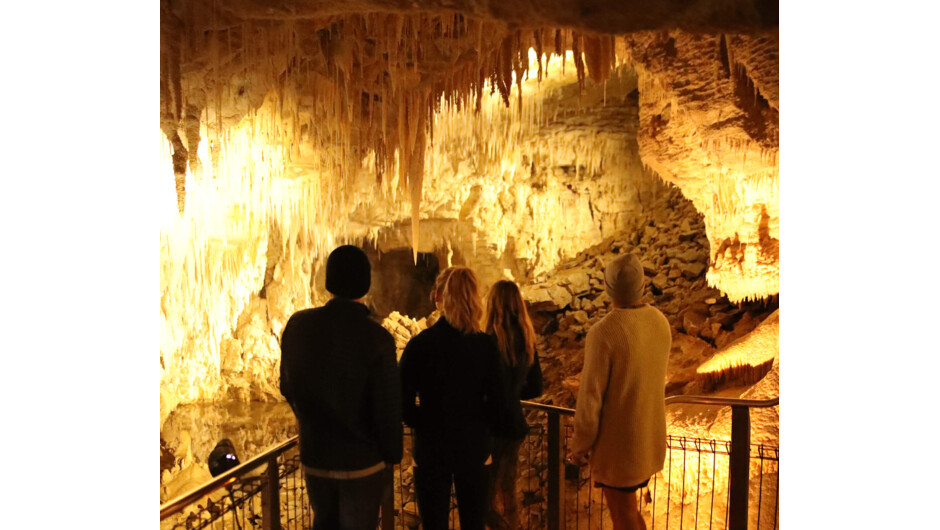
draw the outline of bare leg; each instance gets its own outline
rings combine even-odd
[[[639,491],[635,493],[627,493],[627,506],[626,511],[628,512],[628,516],[635,521],[633,528],[635,530],[646,530],[646,525],[639,508],[639,504],[637,498]]]
[[[611,515],[611,519],[613,526],[613,530],[646,530],[645,522],[640,514],[636,494],[618,491],[610,488],[604,487],[603,491]]]
[[[626,509],[624,494],[615,490],[606,487],[602,489],[607,503],[611,518],[613,530],[627,530],[628,526]]]

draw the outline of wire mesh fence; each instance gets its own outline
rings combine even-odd
[[[667,456],[663,470],[651,477],[648,486],[639,490],[640,508],[648,529],[724,530],[728,528],[730,441],[674,436],[667,436]],[[558,413],[529,409],[526,414],[531,428],[520,449],[516,495],[520,506],[520,529],[548,529],[549,512],[555,508],[549,506],[549,467],[564,458],[573,433],[572,415],[560,415],[564,434],[559,454],[549,454],[547,427],[549,416]],[[589,467],[565,464],[560,498],[564,500],[560,528],[580,530],[600,530],[613,528],[602,491],[594,485]],[[752,445],[750,459],[749,530],[776,530],[778,523],[778,471],[779,467],[778,448],[764,445]],[[395,527],[402,530],[419,528],[420,519],[415,501],[413,486],[413,465],[410,461],[410,433],[406,433],[406,455],[402,465],[396,469],[395,506],[400,508]],[[458,528],[457,505],[452,491],[451,502],[451,528]]]
[[[663,470],[653,475],[646,487],[638,490],[639,507],[648,529],[723,530],[729,528],[728,520],[729,498],[728,475],[730,442],[668,435],[666,457]],[[761,530],[776,530],[778,523],[778,448],[753,444],[750,457],[750,484],[748,529]],[[602,491],[594,485],[589,468],[567,465],[566,472],[565,528],[583,530],[613,529]],[[566,449],[572,433],[572,425],[566,426]]]
[[[613,528],[601,489],[595,487],[589,468],[563,463],[573,432],[573,411],[546,410],[528,407],[525,413],[531,428],[520,447],[516,493],[520,529],[563,528],[567,530],[600,530]],[[265,517],[279,520],[282,529],[306,529],[312,527],[313,513],[309,503],[296,438],[293,444],[275,454],[252,471],[240,475],[162,520],[161,530],[278,528],[275,524],[264,525]],[[669,435],[664,469],[651,477],[648,486],[639,490],[640,509],[649,530],[723,530],[729,528],[729,471],[731,442]],[[752,443],[749,458],[748,530],[776,530],[779,523],[779,448]],[[414,463],[411,457],[413,434],[405,428],[403,463],[395,467],[390,502],[383,507],[379,528],[412,529],[421,528],[414,489]],[[459,529],[458,507],[452,490],[450,528]],[[270,462],[277,464],[276,484],[272,484],[273,478]],[[278,500],[276,508],[271,505],[275,494]]]
[[[226,529],[244,530],[264,527],[264,519],[267,512],[265,491],[276,491],[279,499],[279,509],[273,513],[279,513],[281,528],[287,530],[311,528],[313,515],[308,501],[298,446],[294,445],[283,452],[270,458],[268,462],[277,462],[277,488],[272,487],[272,478],[263,465],[258,469],[231,479],[227,484],[185,507],[179,512],[161,520],[161,530],[194,530],[199,529],[222,530]]]

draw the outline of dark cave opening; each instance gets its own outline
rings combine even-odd
[[[435,308],[429,296],[436,277],[440,269],[438,258],[434,253],[418,253],[416,265],[410,248],[401,248],[383,252],[367,248],[372,266],[372,285],[370,291],[374,311],[377,317],[384,318],[395,311],[415,319],[429,316]]]

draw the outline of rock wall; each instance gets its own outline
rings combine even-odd
[[[344,4],[303,0],[270,3],[161,0],[161,124],[167,210],[161,229],[161,421],[170,490],[205,477],[198,461],[222,431],[220,414],[210,413],[209,427],[188,423],[186,404],[276,402],[280,333],[293,311],[325,302],[323,259],[337,244],[367,242],[380,253],[407,248],[436,255],[440,265],[461,264],[476,269],[485,287],[503,277],[522,283],[539,330],[548,402],[573,407],[587,329],[608,311],[600,274],[604,264],[624,250],[640,253],[649,276],[648,299],[666,313],[674,332],[667,387],[669,393],[715,392],[721,395],[769,396],[777,393],[778,359],[758,369],[758,382],[703,377],[698,369],[738,343],[776,308],[779,276],[778,181],[779,112],[776,3],[763,1],[699,2],[677,7],[667,2],[595,2],[586,7],[564,2],[507,1],[413,2],[358,0]],[[671,429],[696,435],[726,435],[728,416],[685,406],[670,412]],[[385,322],[400,348],[428,322],[392,311]],[[777,443],[777,409],[755,413],[758,440]],[[285,434],[288,427],[261,422],[260,440]],[[530,43],[539,53],[537,60],[524,57]]]
[[[734,303],[708,284],[705,277],[709,254],[704,222],[690,201],[675,187],[632,219],[627,230],[609,237],[521,286],[539,336],[537,346],[545,380],[545,394],[534,401],[574,408],[583,365],[584,343],[588,329],[608,312],[611,303],[603,288],[603,267],[622,252],[634,252],[641,258],[648,281],[644,299],[664,312],[672,328],[673,344],[668,361],[666,395],[705,394],[763,400],[779,396],[779,358],[776,341],[778,326],[776,297],[764,302]],[[692,524],[695,501],[712,504],[713,523],[723,520],[726,507],[728,472],[726,456],[717,457],[717,468],[713,471],[711,453],[673,451],[665,469],[656,475],[657,505],[643,504],[647,519],[666,520],[675,526]],[[705,440],[729,440],[731,421],[728,408],[694,405],[672,405],[666,408],[669,434]],[[756,345],[761,355],[771,354],[772,366],[764,367],[752,379],[735,377],[734,370],[728,370],[725,377],[702,376],[698,369],[714,361],[733,365],[733,361],[721,361],[723,356],[740,357],[742,348]],[[517,494],[525,500],[540,494],[547,481],[546,454],[527,450],[523,452]],[[762,520],[772,526],[776,487],[777,461],[769,461],[751,468],[752,488],[762,488]],[[779,407],[752,410],[752,443],[779,446]],[[585,510],[590,503],[595,514],[600,511],[601,497],[583,472],[578,480],[566,476],[566,492],[569,509]],[[428,326],[432,318],[415,319],[394,312],[381,323],[394,335],[399,357],[408,340]],[[540,522],[544,516],[538,502],[523,508],[524,515]],[[757,492],[752,495],[751,518],[757,518]],[[409,484],[410,462],[403,463],[406,490]],[[544,420],[531,411],[530,425]],[[538,434],[529,441],[538,443]]]
[[[641,120],[639,143],[642,160],[662,178],[677,185],[703,215],[710,246],[708,283],[720,289],[733,301],[760,299],[779,293],[779,259],[778,152],[779,146],[778,33],[774,30],[752,35],[700,35],[680,31],[636,33],[626,36],[626,45],[639,76]]]
[[[246,403],[230,401],[225,403],[183,405],[174,410],[161,429],[161,502],[169,500],[207,482],[211,477],[208,468],[208,456],[218,442],[224,438],[231,439],[240,462],[244,463],[264,450],[297,434],[296,422],[289,406],[285,403]]]
[[[634,219],[632,229],[609,238],[583,252],[551,273],[523,287],[523,293],[530,305],[534,323],[540,328],[539,350],[545,359],[543,369],[548,392],[543,399],[559,406],[574,407],[583,361],[584,339],[591,326],[606,315],[611,304],[603,286],[603,272],[605,265],[624,252],[632,252],[640,258],[647,276],[645,299],[665,313],[673,332],[673,345],[667,370],[667,395],[708,393],[740,387],[742,392],[754,381],[744,381],[730,377],[720,384],[698,374],[697,369],[751,331],[776,310],[777,300],[737,304],[732,302],[718,290],[707,285],[705,274],[708,261],[708,240],[705,236],[702,217],[676,187],[644,214]]]
[[[434,2],[391,6],[370,12],[371,2],[359,2],[338,12],[324,4],[294,1],[264,11],[243,2],[185,4],[161,1],[161,127],[172,148],[175,191],[180,211],[185,209],[189,170],[196,176],[216,164],[229,130],[248,118],[259,137],[281,147],[283,157],[309,173],[318,173],[320,207],[306,211],[316,224],[326,225],[345,215],[362,166],[380,181],[396,181],[390,189],[411,205],[411,247],[419,246],[421,206],[426,194],[425,184],[437,178],[436,167],[451,157],[433,157],[433,146],[441,115],[483,105],[485,88],[508,104],[526,76],[543,78],[552,59],[571,55],[579,86],[608,83],[612,72],[626,59],[640,75],[641,152],[644,163],[663,178],[679,185],[704,215],[712,249],[708,280],[735,300],[764,298],[778,293],[777,166],[779,109],[776,4],[769,2],[699,2],[688,10],[655,2],[643,6],[643,16],[628,16],[637,6],[614,2],[595,3],[558,27],[538,27],[539,21],[554,21],[571,7],[556,3],[537,11],[525,0],[483,9],[474,1],[445,7]],[[500,128],[486,125],[485,133],[498,141],[473,150],[476,163],[503,159],[490,156],[499,147]],[[542,121],[536,108],[520,104],[515,120],[524,127]],[[196,153],[206,138],[209,163]],[[521,28],[514,22],[524,12],[530,16]],[[600,157],[617,166],[605,149]],[[471,141],[447,152],[456,154]]]
[[[216,171],[207,157],[205,175],[190,180],[187,209],[182,217],[171,216],[163,235],[162,261],[161,424],[176,404],[231,399],[263,401],[281,399],[277,387],[280,332],[293,311],[323,303],[328,297],[324,287],[323,258],[337,243],[366,243],[380,254],[413,244],[408,204],[401,201],[394,181],[375,194],[375,183],[364,174],[349,180],[341,210],[330,210],[335,222],[326,227],[317,219],[326,214],[306,215],[324,200],[325,182],[298,157],[288,162],[277,145],[251,144],[251,123],[243,123],[220,153]],[[433,143],[429,148],[429,175],[419,213],[420,236],[418,251],[436,254],[441,267],[454,264],[473,266],[486,287],[503,277],[525,282],[577,254],[583,248],[623,229],[668,188],[643,169],[637,146],[638,112],[635,75],[624,66],[604,85],[590,85],[582,92],[570,57],[566,64],[545,65],[560,70],[551,82],[524,81],[527,108],[544,116],[542,123],[517,122],[513,119],[521,104],[515,97],[507,110],[498,95],[477,114],[470,111],[441,111]],[[251,161],[235,157],[236,149],[249,149]],[[259,163],[261,159],[282,163],[282,168]]]
[[[526,283],[557,268],[583,250],[615,235],[648,231],[634,223],[666,190],[655,174],[677,185],[703,215],[708,260],[686,256],[685,264],[651,278],[659,291],[678,277],[699,281],[699,267],[708,268],[703,280],[733,301],[768,298],[778,292],[777,131],[777,37],[769,12],[742,1],[722,9],[740,16],[725,35],[688,23],[708,10],[708,2],[676,19],[647,20],[648,28],[615,38],[566,28],[522,30],[504,24],[522,11],[488,10],[481,19],[399,6],[388,12],[364,12],[370,1],[339,15],[320,3],[288,2],[277,8],[293,15],[270,18],[243,2],[185,4],[161,1],[161,126],[165,159],[167,216],[161,229],[161,424],[176,405],[225,399],[277,400],[277,338],[292,311],[324,302],[322,259],[337,243],[370,241],[380,252],[403,248],[435,254],[442,265],[463,264],[477,269],[485,287],[503,277]],[[697,340],[717,340],[719,333],[708,303],[682,315]],[[547,288],[569,290],[575,310],[588,314],[597,301],[582,302],[583,275],[577,274]],[[599,14],[629,7],[610,3],[569,22],[579,28]],[[478,4],[471,2],[453,9],[479,16]],[[705,348],[698,342],[680,338],[689,351]]]
[[[648,209],[631,220],[631,229],[605,239],[548,272],[522,283],[521,289],[538,334],[537,347],[542,363],[546,392],[538,401],[574,409],[583,361],[584,342],[588,329],[609,312],[610,300],[604,291],[603,272],[605,265],[624,252],[634,252],[641,259],[648,279],[644,299],[664,312],[672,329],[673,341],[667,372],[667,395],[712,393],[757,396],[762,399],[776,396],[776,341],[767,346],[765,338],[777,338],[777,300],[735,304],[716,289],[708,286],[705,277],[709,249],[702,218],[677,188],[673,188]],[[697,369],[727,354],[741,355],[740,350],[752,342],[760,344],[761,354],[769,353],[774,366],[758,367],[761,371],[752,379],[736,377],[731,372],[724,378],[702,375]],[[415,319],[394,312],[382,324],[393,333],[400,353],[409,339],[428,326],[427,319]],[[679,407],[674,419],[678,429],[688,428],[687,415]],[[712,414],[710,422],[715,424],[717,435],[730,427]],[[762,333],[758,340],[749,340],[753,331],[773,327],[773,334]],[[696,426],[690,431],[702,435],[712,427]]]
[[[528,128],[519,140],[510,132],[502,140],[500,131],[521,127],[513,122],[514,113],[490,107],[480,115],[443,116],[437,130],[446,131],[437,138],[429,157],[429,178],[423,193],[418,251],[450,256],[446,263],[473,265],[485,286],[506,277],[522,281],[549,270],[563,260],[627,226],[627,222],[667,188],[643,170],[636,144],[638,116],[634,74],[624,67],[606,86],[594,85],[579,93],[575,70],[568,63],[567,74],[539,87],[533,80],[523,86],[541,91],[540,111],[549,117],[544,125]],[[379,249],[407,247],[412,241],[411,225],[399,221],[402,211],[383,211],[380,205],[358,224],[390,226],[377,236]],[[494,162],[480,162],[478,153],[485,149]],[[445,128],[447,119],[458,123]]]

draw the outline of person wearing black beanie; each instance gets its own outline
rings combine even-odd
[[[392,468],[402,459],[402,435],[401,394],[394,339],[389,332],[370,318],[370,310],[359,301],[370,291],[371,267],[366,254],[358,247],[345,245],[337,248],[327,257],[326,288],[334,297],[322,307],[305,309],[293,314],[286,325],[281,340],[280,389],[293,410],[299,424],[301,461],[304,469],[308,495],[314,514],[314,529],[332,529],[373,528],[377,527],[380,502],[390,492]]]
[[[359,248],[352,245],[345,245],[337,248],[330,255],[327,261],[326,276],[326,290],[338,297],[356,300],[368,293],[371,285],[371,267],[367,255]]]

